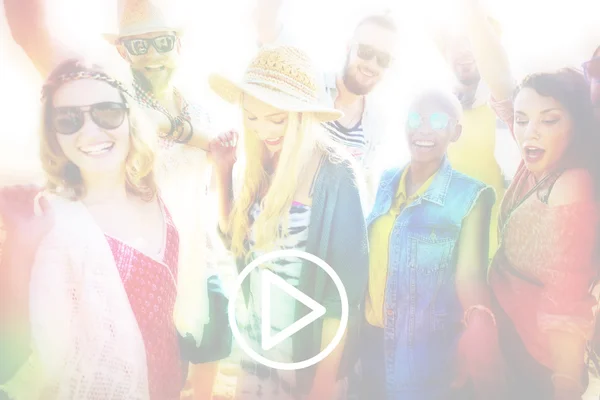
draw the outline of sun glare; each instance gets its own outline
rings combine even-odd
[[[390,152],[381,156],[389,163],[396,162],[403,147],[398,134],[401,112],[414,90],[423,85],[450,85],[453,81],[427,34],[429,26],[442,23],[457,23],[460,10],[456,8],[460,2],[441,0],[420,1],[316,0],[288,1],[281,13],[287,28],[310,53],[321,69],[336,70],[342,66],[346,41],[361,14],[386,8],[391,9],[402,27],[402,41],[398,51],[398,60],[381,94],[384,106],[393,111],[388,134]],[[536,70],[578,64],[591,55],[592,45],[600,42],[600,30],[597,19],[600,14],[600,2],[596,0],[572,0],[568,2],[550,2],[539,0],[503,0],[489,3],[494,14],[501,23],[504,41],[518,76]],[[197,1],[179,0],[178,6],[188,25],[185,41],[185,66],[180,73],[180,81],[206,93],[206,77],[212,70],[239,75],[255,48],[251,19],[252,2],[244,0]],[[41,80],[21,50],[12,41],[3,15],[0,30],[2,49],[2,73],[0,79],[4,90],[0,102],[4,124],[0,140],[0,166],[3,172],[35,170],[36,166],[36,118]],[[116,26],[116,3],[99,0],[48,0],[48,24],[54,37],[65,46],[100,54],[113,51],[101,38],[100,34]],[[230,109],[207,93],[216,114],[227,115]]]

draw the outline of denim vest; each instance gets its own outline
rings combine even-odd
[[[455,373],[455,356],[462,329],[463,310],[458,298],[455,283],[458,243],[463,219],[467,216],[481,193],[485,190],[492,190],[479,181],[453,170],[446,158],[427,191],[404,209],[396,219],[390,236],[388,270],[384,304],[384,341],[386,389],[388,399],[434,399],[445,398]],[[378,190],[373,210],[367,219],[368,225],[389,211],[403,171],[397,168],[384,172]]]

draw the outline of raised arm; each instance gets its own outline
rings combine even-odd
[[[253,13],[253,18],[259,46],[273,44],[277,42],[283,30],[283,25],[280,19],[280,11],[284,0],[256,0],[256,4]]]
[[[14,41],[23,49],[42,77],[46,77],[51,71],[58,52],[57,44],[53,42],[49,33],[46,23],[46,13],[44,7],[44,0],[4,0],[4,9],[7,21]]]
[[[492,25],[484,8],[480,0],[460,0],[464,9],[463,14],[465,18],[465,24],[479,72],[482,78],[489,88],[493,97],[497,100],[504,100],[510,98],[515,88],[515,81],[512,75],[508,56],[501,42],[498,30]]]

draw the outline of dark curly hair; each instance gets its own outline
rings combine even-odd
[[[594,108],[590,98],[590,89],[589,85],[581,72],[572,68],[566,68],[553,72],[545,72],[532,74],[526,77],[516,89],[514,97],[524,88],[534,89],[539,95],[552,98],[559,102],[570,115],[573,122],[573,137],[563,160],[563,167],[570,168],[587,168],[592,174],[597,182],[600,177],[600,158],[598,154],[600,147],[600,126],[594,114]]]

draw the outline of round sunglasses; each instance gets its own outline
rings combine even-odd
[[[93,122],[99,127],[103,129],[112,130],[121,126],[129,109],[127,104],[116,102],[101,102],[86,106],[57,107],[52,109],[49,114],[49,121],[50,125],[57,134],[70,135],[79,131],[83,126],[85,122],[84,114],[88,111]]]
[[[451,120],[450,116],[448,114],[441,112],[437,112],[429,115],[428,118],[429,126],[435,131],[439,131],[443,130],[447,128]],[[416,112],[409,112],[407,120],[407,127],[412,130],[420,128],[424,120],[424,116]]]
[[[166,53],[172,51],[176,42],[176,35],[164,35],[149,39],[143,38],[138,38],[122,40],[123,43],[130,55],[136,56],[145,55],[152,45],[158,53]]]

